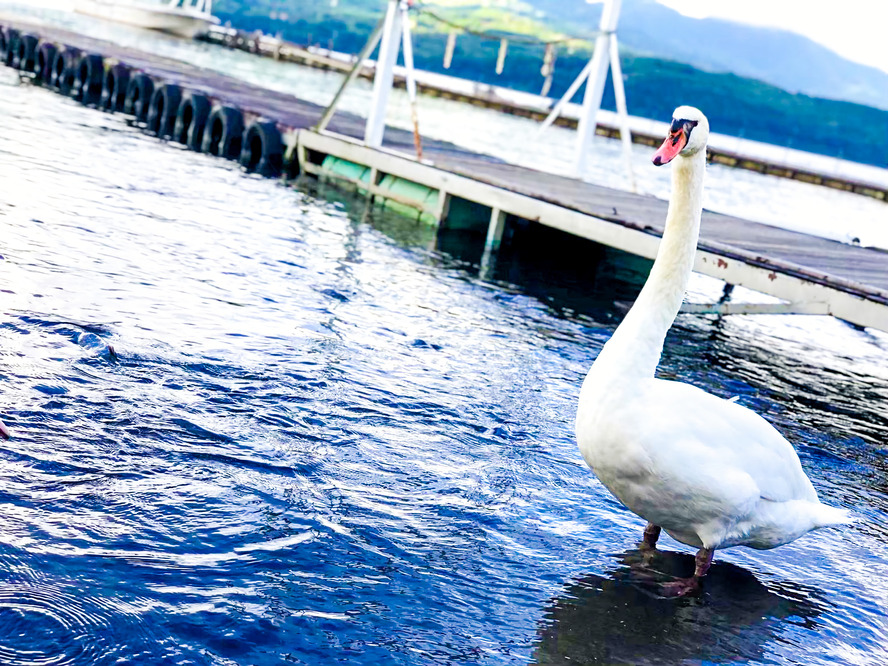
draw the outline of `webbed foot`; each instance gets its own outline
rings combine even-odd
[[[674,598],[681,597],[700,592],[701,586],[701,580],[695,576],[689,578],[679,579],[665,583],[659,586],[659,592],[660,596],[668,598]]]
[[[660,595],[666,597],[682,597],[694,593],[699,592],[701,588],[701,580],[707,573],[711,565],[714,549],[708,548],[704,548],[699,550],[695,557],[695,570],[693,576],[689,578],[677,579],[671,582],[665,583],[660,586]]]

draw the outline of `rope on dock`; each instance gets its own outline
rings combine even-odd
[[[516,43],[544,46],[577,43],[583,43],[592,47],[595,39],[600,35],[605,33],[601,31],[593,31],[582,37],[565,36],[560,38],[544,39],[526,35],[516,34],[507,34],[484,31],[480,31],[446,18],[431,9],[423,2],[412,4],[413,9],[438,23],[446,26],[453,30],[485,40],[500,42],[503,38]]]
[[[544,80],[540,95],[546,96],[551,88],[556,58],[556,46],[570,44],[582,44],[593,50],[595,40],[602,35],[611,35],[612,31],[595,30],[582,37],[563,36],[558,38],[546,39],[502,31],[494,32],[477,30],[444,17],[423,3],[411,3],[410,9],[450,29],[445,47],[443,67],[449,70],[454,54],[457,34],[461,33],[470,35],[483,40],[500,42],[495,71],[499,76],[503,73],[508,46],[510,42],[532,46],[544,46],[543,62],[540,70]]]

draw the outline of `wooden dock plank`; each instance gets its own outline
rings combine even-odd
[[[888,253],[877,249],[859,247],[705,210],[701,227],[701,245],[712,241],[783,261],[888,291]],[[629,222],[662,234],[668,202],[649,196],[637,195],[508,164],[445,155],[437,156],[436,163],[449,170],[536,198],[554,203],[607,220]]]

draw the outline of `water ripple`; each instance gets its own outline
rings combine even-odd
[[[573,417],[582,376],[620,318],[614,304],[630,286],[608,283],[594,291],[569,269],[504,255],[494,280],[481,280],[470,247],[319,185],[298,189],[243,174],[235,165],[166,145],[111,117],[31,86],[4,86],[0,103],[3,246],[0,264],[0,412],[15,434],[0,450],[0,663],[277,664],[281,663],[516,664],[574,661],[639,663],[726,662],[831,664],[886,661],[888,590],[886,460],[888,339],[826,318],[681,318],[667,340],[662,375],[692,382],[761,411],[791,438],[822,497],[853,510],[860,523],[844,531],[824,531],[770,552],[721,551],[702,597],[675,602],[651,594],[655,580],[688,571],[689,554],[666,552],[646,570],[632,548],[643,526],[592,477],[573,442]],[[716,287],[694,279],[700,293]],[[665,551],[682,549],[666,538]]]
[[[111,664],[143,658],[153,653],[156,638],[145,623],[139,610],[119,602],[90,596],[82,589],[30,582],[0,582],[0,662],[9,666],[65,666]]]

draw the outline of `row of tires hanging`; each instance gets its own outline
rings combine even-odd
[[[130,116],[149,133],[178,142],[193,150],[239,161],[248,171],[271,177],[279,176],[283,170],[284,148],[282,135],[274,122],[257,118],[246,123],[243,112],[232,106],[213,102],[207,95],[184,89],[176,84],[157,81],[147,74],[116,61],[107,61],[100,55],[48,41],[12,28],[0,28],[0,61],[31,77],[32,81],[97,108]]]

